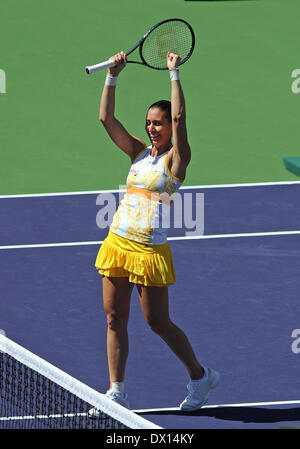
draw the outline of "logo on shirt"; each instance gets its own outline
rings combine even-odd
[[[137,176],[138,172],[135,168],[131,168],[130,170],[130,174],[134,175],[132,176]]]

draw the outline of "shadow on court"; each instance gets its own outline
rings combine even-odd
[[[270,423],[294,421],[300,422],[300,408],[276,409],[256,407],[228,407],[224,406],[216,409],[202,409],[195,412],[189,412],[172,411],[168,410],[164,411],[143,412],[143,415],[171,415],[194,416],[202,416],[213,417],[220,420],[237,421],[251,423]]]

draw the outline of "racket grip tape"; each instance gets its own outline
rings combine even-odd
[[[101,63],[96,64],[96,65],[84,67],[87,74],[91,74],[96,72],[99,71],[106,69],[115,65],[115,62],[111,60],[108,60]]]

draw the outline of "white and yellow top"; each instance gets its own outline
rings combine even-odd
[[[168,209],[171,204],[171,196],[177,192],[183,181],[173,176],[168,167],[166,160],[167,152],[157,156],[151,156],[152,147],[150,146],[138,154],[131,167],[127,179],[127,191],[118,208],[114,215],[112,223],[110,227],[110,231],[124,238],[145,244],[159,245],[165,243],[167,239],[167,228],[166,224],[169,220],[163,220],[164,215],[170,211]]]

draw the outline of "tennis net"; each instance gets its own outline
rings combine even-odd
[[[0,429],[46,429],[50,428],[67,429],[156,429],[160,427],[110,400],[103,394],[96,391],[17,344],[0,333]],[[89,416],[90,408],[95,408],[100,412],[97,418]]]

